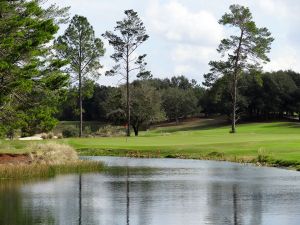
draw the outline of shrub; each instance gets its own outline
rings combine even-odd
[[[262,163],[267,163],[269,161],[270,157],[270,155],[265,149],[261,148],[258,150],[257,162]]]
[[[92,132],[92,130],[90,126],[85,126],[83,132],[85,135],[90,135]]]
[[[47,139],[53,139],[54,138],[54,134],[51,132],[47,134]]]
[[[77,137],[79,136],[79,132],[77,128],[74,126],[69,126],[65,128],[62,132],[62,134],[64,138]]]
[[[47,134],[46,133],[42,133],[41,136],[41,138],[45,140],[46,138],[47,140]]]
[[[45,140],[46,139],[53,139],[54,138],[54,134],[51,132],[49,133],[43,133],[41,136],[41,138]]]
[[[116,126],[106,125],[108,126],[105,126],[99,129],[95,134],[95,135],[103,137],[107,137],[120,136],[125,136],[125,131],[124,127]]]

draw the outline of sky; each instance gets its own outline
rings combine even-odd
[[[271,51],[269,55],[271,62],[263,66],[265,71],[286,70],[290,69],[295,71],[300,72],[300,30],[300,16],[298,15],[300,11],[300,0],[294,0],[191,0],[79,0],[49,0],[50,3],[55,3],[59,6],[71,6],[70,12],[72,16],[76,14],[87,17],[89,21],[95,29],[96,36],[100,37],[106,30],[113,31],[117,21],[124,19],[124,10],[131,9],[136,10],[143,21],[150,37],[151,38],[138,49],[140,54],[147,53],[147,60],[148,64],[147,69],[151,71],[154,77],[161,78],[183,75],[190,79],[194,79],[200,83],[203,81],[203,74],[209,72],[208,62],[220,58],[216,50],[221,40],[226,37],[232,32],[231,28],[220,26],[218,21],[224,13],[229,11],[230,4],[239,4],[249,7],[255,21],[258,27],[267,27],[271,32],[275,40],[272,45]],[[112,49],[104,39],[106,54],[101,60],[104,66],[103,71],[111,68],[114,64],[110,56],[113,52]],[[121,82],[119,77],[108,77],[102,76],[98,82],[103,85],[117,85]],[[62,34],[66,26],[62,26],[60,32]]]

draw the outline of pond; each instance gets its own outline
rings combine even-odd
[[[298,225],[300,220],[300,172],[271,168],[260,168],[249,165],[244,165],[222,162],[169,159],[139,159],[104,157],[91,157],[92,160],[101,160],[113,168],[102,174],[93,174],[60,176],[50,180],[27,183],[14,183],[0,182],[0,225],[46,225],[50,224],[67,225],[177,225],[200,225],[204,224],[223,225],[229,224],[236,225]]]

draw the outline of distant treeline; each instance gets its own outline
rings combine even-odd
[[[166,120],[178,122],[182,118],[218,115],[226,115],[230,119],[231,109],[231,101],[228,81],[225,76],[219,79],[209,88],[204,88],[194,80],[190,80],[184,76],[163,79],[156,78],[137,80],[131,83],[132,109],[132,125],[136,133],[141,127],[146,128],[152,123]],[[285,116],[297,116],[300,110],[300,74],[292,71],[277,71],[279,72],[265,73],[254,72],[245,75],[239,80],[238,105],[238,113],[239,119],[265,120],[267,119],[282,118]],[[83,105],[84,111],[84,119],[88,121],[102,121],[120,125],[126,125],[126,116],[124,110],[126,101],[125,86],[116,87],[102,86],[94,82],[90,82],[85,85],[85,100]],[[58,120],[78,120],[78,89],[74,87],[68,90],[66,101],[61,104],[60,111],[58,115]]]
[[[246,74],[239,79],[238,85],[239,89],[238,94],[238,111],[239,119],[265,120],[269,119],[282,118],[285,116],[298,116],[300,111],[300,74],[293,71],[278,71],[276,72],[270,72],[266,73],[254,72]],[[207,115],[214,114],[222,114],[230,116],[231,112],[230,91],[228,85],[228,81],[226,75],[216,81],[213,86],[206,90],[204,95],[200,101],[200,104],[203,110],[202,112]]]
[[[181,76],[168,79],[146,79],[136,80],[130,84],[131,88],[130,96],[131,98],[131,123],[136,135],[141,127],[146,128],[152,123],[167,120],[179,121],[180,118],[185,118],[193,116],[199,116],[202,109],[200,103],[205,93],[205,89],[199,85],[193,80],[189,81],[185,76]],[[83,108],[84,108],[84,120],[91,121],[103,121],[121,125],[126,125],[126,115],[125,111],[126,99],[126,93],[125,86],[113,87],[101,86],[93,82],[89,82],[84,85],[85,92]],[[60,112],[58,115],[58,120],[78,120],[79,116],[78,110],[78,90],[75,86],[68,91],[66,100],[61,105]]]

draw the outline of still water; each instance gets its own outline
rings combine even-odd
[[[104,161],[107,165],[114,167],[104,174],[93,174],[60,176],[50,180],[28,183],[0,183],[0,225],[35,225],[39,224],[76,225],[200,225],[204,224],[223,225],[300,225],[300,173],[272,168],[258,168],[248,165],[244,165],[222,162],[169,159],[138,159],[103,157],[94,157],[90,159]]]

